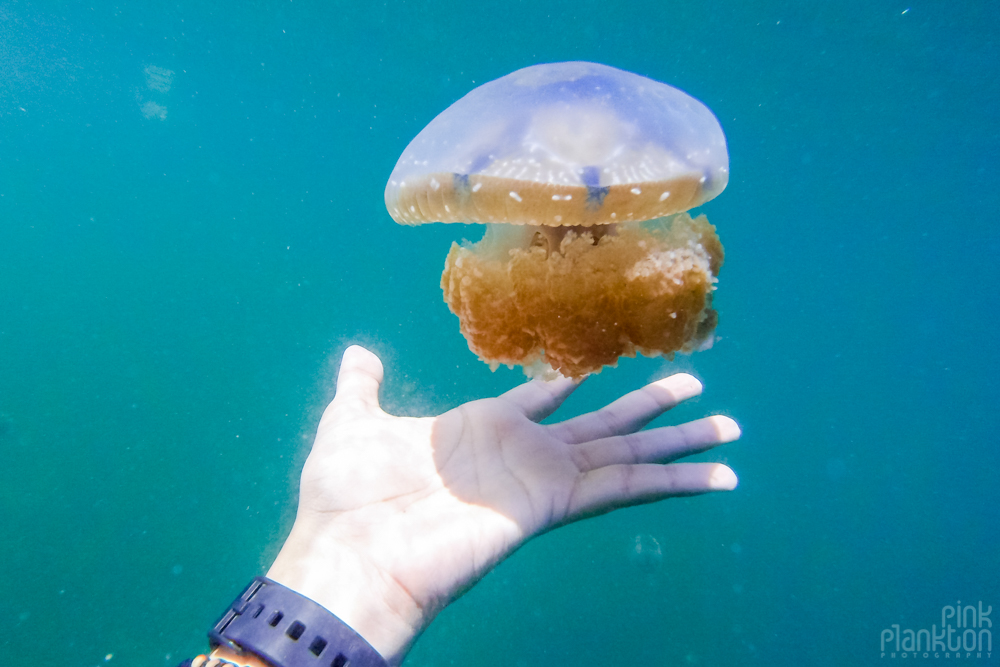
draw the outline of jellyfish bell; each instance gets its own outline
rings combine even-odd
[[[480,243],[451,246],[442,278],[444,296],[472,350],[489,364],[522,365],[530,376],[552,369],[568,377],[579,377],[616,363],[621,356],[653,356],[692,351],[710,345],[717,318],[710,301],[724,252],[714,229],[703,215],[693,219],[684,212],[717,196],[728,183],[728,155],[723,130],[709,109],[686,93],[648,78],[596,63],[568,62],[532,66],[480,86],[441,113],[408,144],[390,176],[385,193],[386,208],[397,223],[414,225],[431,222],[484,223],[488,228]]]
[[[452,222],[505,223],[553,226],[608,224],[657,218],[692,208],[718,195],[728,183],[728,155],[723,130],[709,109],[682,91],[638,75],[595,63],[571,62],[531,66],[478,87],[433,119],[405,149],[390,176],[384,196],[391,216],[399,223]]]
[[[648,534],[639,534],[634,537],[633,542],[629,551],[629,559],[632,565],[646,572],[654,572],[661,566],[663,559],[662,547],[656,538]]]

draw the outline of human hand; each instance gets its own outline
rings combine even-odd
[[[434,418],[394,417],[381,410],[377,397],[384,370],[375,354],[354,345],[344,353],[335,398],[322,416],[314,446],[303,469],[298,511],[292,531],[267,576],[320,603],[366,639],[391,664],[399,664],[417,636],[439,612],[529,538],[561,525],[618,508],[674,497],[735,488],[738,478],[722,463],[666,463],[739,438],[739,426],[726,416],[713,416],[677,426],[637,431],[663,412],[702,391],[701,384],[690,375],[677,374],[630,393],[598,411],[546,426],[537,423],[556,410],[578,384],[570,380],[530,381],[496,398],[469,402]]]

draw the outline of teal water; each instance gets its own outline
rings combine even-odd
[[[574,59],[602,62],[673,84],[705,102],[719,117],[729,142],[732,178],[726,192],[704,207],[728,250],[716,298],[721,339],[712,350],[674,360],[630,359],[588,381],[564,409],[582,413],[671,370],[686,369],[705,381],[705,395],[656,422],[663,425],[712,413],[732,414],[744,427],[744,439],[700,458],[727,462],[742,478],[737,492],[633,508],[562,529],[531,542],[438,618],[414,649],[407,665],[835,665],[880,663],[880,632],[887,627],[931,628],[947,604],[1000,604],[1000,511],[998,434],[1000,194],[1000,10],[990,2],[528,2],[480,3],[162,2],[89,4],[0,0],[0,642],[2,664],[172,665],[205,649],[204,631],[245,583],[267,567],[291,523],[297,476],[343,348],[356,341],[378,351],[387,367],[384,404],[400,414],[431,414],[519,383],[517,371],[490,371],[469,352],[437,285],[449,243],[478,232],[463,226],[398,227],[383,209],[384,182],[405,145],[431,118],[474,86],[533,63]],[[629,558],[637,536],[661,544],[662,561]],[[996,652],[965,658],[975,664],[1000,664]]]

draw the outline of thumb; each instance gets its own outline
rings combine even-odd
[[[342,358],[333,405],[360,403],[362,408],[368,411],[379,411],[378,394],[383,377],[383,366],[378,357],[370,351],[357,345],[352,345],[346,349]]]

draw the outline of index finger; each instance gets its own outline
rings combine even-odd
[[[684,400],[700,394],[703,388],[701,382],[687,373],[679,373],[649,384],[638,390],[629,393],[597,411],[585,414],[551,426],[551,432],[562,441],[573,444],[637,431],[661,414]]]
[[[554,412],[575,389],[579,386],[579,382],[561,376],[555,380],[547,381],[536,379],[525,383],[502,394],[500,398],[513,404],[531,420],[537,422]]]

